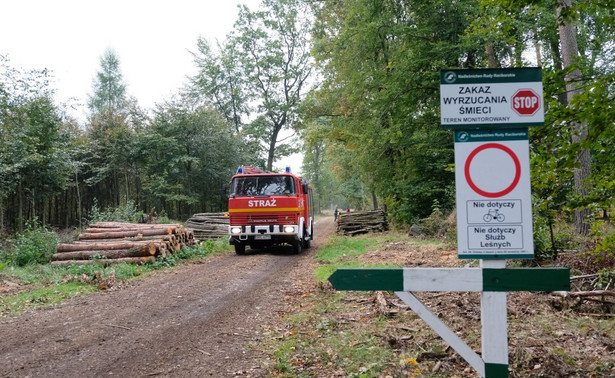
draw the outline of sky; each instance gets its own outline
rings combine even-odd
[[[191,53],[196,51],[197,38],[202,37],[213,43],[222,42],[232,29],[238,15],[238,5],[244,4],[254,11],[259,7],[261,0],[37,0],[5,0],[0,3],[0,55],[8,57],[10,66],[27,70],[48,68],[55,78],[51,85],[56,91],[57,101],[75,106],[71,115],[81,122],[85,121],[87,113],[87,97],[92,94],[94,78],[100,67],[100,59],[107,48],[113,50],[120,61],[120,68],[127,87],[127,94],[136,98],[142,108],[153,109],[155,104],[171,98],[185,83],[187,76],[195,74],[196,70]],[[275,164],[278,169],[290,164],[295,172],[300,170],[302,155],[296,154]]]
[[[0,2],[0,55],[8,57],[11,66],[26,69],[50,69],[55,77],[52,87],[56,89],[58,102],[70,101],[81,104],[72,116],[85,120],[85,105],[88,95],[92,94],[93,80],[100,67],[100,59],[106,49],[112,49],[119,58],[121,71],[127,87],[127,94],[136,98],[141,107],[150,109],[178,91],[186,81],[186,76],[197,72],[190,51],[196,51],[196,40],[200,36],[212,42],[223,41],[232,28],[238,13],[237,4],[245,4],[251,9],[256,10],[261,0],[19,0],[9,0]]]

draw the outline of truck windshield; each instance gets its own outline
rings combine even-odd
[[[295,194],[295,189],[293,184],[293,180],[291,176],[251,176],[247,177],[237,177],[233,180],[231,190],[231,195],[240,196],[261,196],[284,195],[290,195]]]

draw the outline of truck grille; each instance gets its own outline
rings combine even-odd
[[[243,214],[231,214],[230,225],[257,225],[280,224],[296,224],[297,219],[295,214],[282,215],[278,214],[257,215]]]

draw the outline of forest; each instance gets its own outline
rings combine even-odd
[[[318,211],[340,206],[356,209],[386,208],[393,226],[403,229],[436,218],[443,220],[455,209],[453,136],[439,125],[439,71],[449,69],[542,67],[546,124],[530,129],[532,194],[536,252],[548,258],[567,248],[613,255],[615,240],[611,225],[615,188],[615,0],[418,0],[263,0],[259,9],[239,7],[234,29],[223,41],[213,44],[202,38],[196,39],[193,54],[197,72],[176,96],[145,110],[126,90],[119,56],[110,48],[101,53],[100,66],[87,99],[88,117],[83,122],[70,116],[69,104],[57,102],[50,79],[53,74],[45,69],[25,71],[16,67],[0,52],[0,234],[17,234],[33,221],[50,228],[83,227],[92,212],[129,207],[183,222],[195,213],[226,211],[226,199],[221,189],[240,165],[255,165],[270,170],[283,157],[300,151],[304,157],[301,172],[315,188]]]

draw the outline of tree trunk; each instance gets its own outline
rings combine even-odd
[[[107,250],[124,250],[137,247],[150,246],[147,248],[151,248],[150,244],[155,244],[155,240],[136,241],[118,240],[117,241],[103,242],[85,242],[63,243],[58,244],[56,251],[59,253],[67,252],[84,251]]]
[[[379,206],[377,197],[375,192],[372,189],[371,196],[372,194],[373,210],[379,209],[378,208]]]
[[[542,62],[541,49],[539,37],[535,27],[533,29],[533,39],[535,51],[537,66],[542,66]]]
[[[575,25],[566,20],[560,20],[559,29],[563,66],[566,68],[574,64],[579,55],[578,50],[576,31]],[[578,196],[582,198],[589,194],[589,190],[587,182],[591,171],[591,155],[588,149],[582,148],[577,156],[577,161],[580,165],[574,172],[574,181],[575,191]],[[566,88],[568,105],[574,96],[581,93],[580,86],[582,77],[581,72],[578,68],[569,73],[566,78]],[[575,226],[576,230],[579,234],[586,235],[590,232],[590,226],[588,220],[590,213],[589,209],[584,208],[575,210]],[[586,122],[578,122],[572,124],[572,142],[578,144],[588,137],[588,127]],[[557,10],[557,15],[559,20],[563,8],[567,7],[571,7],[571,0],[560,0],[560,5]]]
[[[21,234],[23,231],[24,222],[23,215],[23,187],[21,178],[19,182],[18,197],[18,230]]]
[[[146,236],[158,236],[169,235],[173,232],[173,228],[166,228],[164,229],[148,229],[129,231],[116,231],[108,232],[86,233],[80,234],[78,237],[79,240],[106,239],[122,238],[131,237],[135,237],[139,235]]]
[[[53,255],[53,261],[64,260],[87,260],[91,259],[95,256],[103,256],[109,259],[114,259],[130,257],[143,257],[155,255],[157,249],[154,243],[148,243],[150,244],[138,246],[128,249],[91,250],[82,250],[67,252],[60,252]]]
[[[277,138],[280,130],[282,129],[283,125],[283,124],[274,123],[273,126],[274,129],[272,134],[271,137],[268,154],[267,165],[267,171],[272,171],[273,162],[275,157],[275,151],[277,142]]]
[[[485,47],[485,51],[487,56],[488,66],[490,68],[496,68],[498,65],[497,59],[492,44],[487,44]]]
[[[118,263],[124,263],[143,264],[147,262],[155,262],[155,256],[148,256],[146,257],[131,257],[112,259],[81,260],[60,260],[52,261],[51,265],[55,266],[62,265],[84,265],[95,264],[97,263],[105,266]]]

